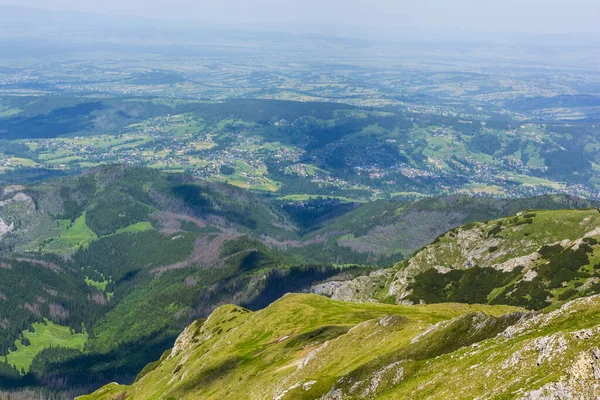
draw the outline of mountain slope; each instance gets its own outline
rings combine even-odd
[[[510,304],[538,310],[574,298],[599,293],[600,259],[600,212],[597,208],[585,210],[531,211],[522,212],[513,217],[484,222],[475,222],[451,230],[420,250],[406,262],[398,263],[395,267],[337,285],[331,294],[333,298],[356,301],[383,301],[412,304],[422,302],[428,303],[451,302]],[[317,292],[326,292],[324,287],[316,287]]]
[[[535,314],[504,306],[474,306],[454,304],[410,306],[341,303],[317,296],[289,295],[256,314],[234,306],[225,306],[218,309],[205,321],[196,321],[181,334],[173,349],[157,363],[148,367],[132,386],[107,385],[93,394],[79,399],[212,399],[225,398],[248,399],[314,399],[405,398],[419,399],[472,398],[488,399],[495,398],[589,398],[600,394],[597,383],[599,362],[600,297],[596,296],[573,301],[552,312]]]
[[[284,392],[297,381],[304,383],[312,395],[325,391],[349,370],[376,359],[392,349],[401,349],[410,344],[410,340],[433,324],[451,319],[465,313],[483,310],[496,315],[517,310],[509,307],[468,306],[464,305],[417,307],[339,303],[315,295],[288,295],[261,311],[253,313],[235,306],[225,306],[218,309],[205,321],[197,321],[180,336],[169,356],[158,366],[134,384],[132,393],[138,398],[164,397],[211,398],[284,398]],[[363,347],[354,353],[346,351],[355,347],[360,340],[373,345]],[[304,391],[299,385],[293,390],[287,390],[289,399]],[[330,365],[324,369],[319,360],[327,360]],[[374,346],[383,339],[387,338],[385,346]],[[110,388],[111,394],[119,393],[120,388]],[[318,377],[317,382],[305,384]],[[111,398],[105,394],[99,398]]]
[[[307,265],[261,243],[262,232],[280,240],[299,239],[286,215],[266,201],[246,191],[223,184],[207,183],[176,174],[171,175],[141,168],[107,166],[87,171],[83,175],[31,185],[4,188],[0,206],[3,234],[0,243],[0,333],[0,387],[39,385],[57,388],[101,384],[118,376],[133,379],[141,367],[164,351],[187,324],[224,303],[234,302],[259,309],[289,291],[299,291],[340,271],[327,265]],[[86,333],[84,351],[50,347],[56,344],[51,336],[36,344],[36,351],[29,347],[27,337],[35,324],[49,320],[74,335]],[[24,370],[12,369],[13,359],[19,359]]]

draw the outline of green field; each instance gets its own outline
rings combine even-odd
[[[88,286],[96,288],[98,291],[105,292],[107,286],[109,282],[110,281],[105,280],[100,282],[101,281],[96,281],[86,276],[85,278],[85,282]]]
[[[532,176],[522,175],[523,174],[508,173],[507,177],[520,183],[526,186],[544,186],[557,189],[564,188],[565,185],[561,183],[552,181],[547,179],[540,178]]]
[[[74,156],[70,156],[53,159],[47,160],[46,163],[50,165],[67,164],[72,163],[78,161],[83,161],[87,160],[83,157],[79,156],[72,155]]]
[[[51,252],[61,252],[86,248],[92,242],[99,238],[86,224],[86,211],[81,216],[77,218],[72,222],[69,220],[59,220],[60,228],[60,236],[48,245],[44,250]],[[143,221],[131,225],[117,230],[114,234],[127,233],[133,233],[145,231],[153,229],[151,222]]]
[[[36,355],[44,349],[50,347],[64,347],[76,349],[83,351],[86,341],[87,343],[88,333],[73,333],[69,327],[58,325],[46,320],[46,324],[42,323],[36,323],[32,324],[34,332],[24,331],[23,335],[32,343],[28,346],[23,345],[20,340],[15,341],[17,350],[9,353],[6,357],[0,357],[0,361],[6,361],[17,368],[17,370],[28,372],[32,362]]]
[[[139,222],[117,230],[115,234],[126,233],[133,233],[145,231],[153,229],[153,228],[150,222],[144,221],[143,222]]]
[[[92,241],[97,239],[97,236],[85,223],[86,213],[84,212],[81,216],[77,218],[72,222],[69,220],[59,220],[61,233],[59,237],[49,249],[56,249],[60,248],[75,249],[89,245]]]
[[[96,281],[92,279],[87,276],[84,278],[85,282],[88,286],[96,288],[99,291],[106,294],[107,299],[109,302],[112,298],[114,294],[114,292],[106,292],[107,284],[111,283],[111,279],[106,279],[103,274],[99,274],[102,275],[103,279],[102,281]]]

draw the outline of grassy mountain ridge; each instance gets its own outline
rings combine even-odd
[[[81,399],[139,399],[202,398],[279,399],[442,398],[591,398],[600,395],[597,384],[599,363],[600,299],[598,281],[600,222],[600,211],[594,208],[575,210],[528,210],[511,217],[467,224],[450,230],[400,264],[342,284],[332,296],[352,292],[348,299],[360,302],[344,302],[311,295],[287,295],[256,314],[235,306],[220,307],[205,321],[196,321],[180,335],[172,351],[145,369],[132,386],[110,384]],[[367,288],[366,298],[358,299],[361,290]],[[392,300],[400,305],[377,304]],[[543,310],[525,313],[524,308]]]
[[[530,308],[544,308],[552,302],[564,301],[574,297],[596,293],[598,258],[597,240],[600,236],[600,212],[596,209],[566,211],[534,211],[519,213],[515,217],[483,223],[478,223],[451,231],[434,244],[427,247],[413,257],[395,279],[407,276],[415,276],[411,298],[415,302],[428,297],[425,292],[432,293],[439,290],[439,285],[446,287],[453,282],[459,282],[466,277],[465,273],[443,279],[446,283],[436,283],[441,276],[453,273],[451,269],[461,269],[471,272],[471,275],[499,272],[503,278],[498,285],[488,285],[489,294],[482,290],[478,298],[471,298],[472,302],[483,302],[517,304]],[[440,300],[459,296],[460,284],[454,283],[453,289],[441,291]],[[397,301],[403,298],[401,286],[392,284],[390,293],[397,293]],[[494,279],[487,277],[488,282]]]
[[[452,304],[405,306],[343,303],[316,296],[289,295],[256,314],[235,306],[222,306],[205,321],[196,321],[181,334],[170,353],[154,364],[132,386],[108,385],[81,399],[167,399],[171,398],[308,399],[411,398],[417,399],[470,398],[535,398],[564,395],[576,398],[589,398],[599,394],[594,372],[598,364],[598,327],[600,323],[600,298],[596,296],[575,300],[552,312],[527,313],[511,307]]]

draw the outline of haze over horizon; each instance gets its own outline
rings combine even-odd
[[[245,29],[284,30],[294,32],[326,34],[338,34],[342,36],[355,36],[397,38],[413,31],[434,36],[443,32],[454,32],[465,37],[477,38],[477,33],[508,35],[512,37],[538,35],[600,35],[600,29],[597,25],[596,16],[600,14],[600,3],[589,0],[573,0],[569,2],[562,0],[493,0],[484,2],[473,0],[456,0],[449,2],[440,0],[404,1],[400,4],[392,0],[373,0],[366,4],[359,0],[299,1],[255,0],[251,1],[229,0],[196,2],[189,0],[130,0],[120,1],[114,0],[94,1],[57,0],[50,3],[42,0],[0,0],[0,5],[21,6],[55,11],[86,12],[114,15],[154,18],[179,21],[200,22],[209,27],[219,27]]]

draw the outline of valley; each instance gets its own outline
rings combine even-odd
[[[568,211],[525,210],[513,217],[492,221],[471,223],[451,230],[398,265],[350,280],[340,281],[332,279],[312,287],[311,291],[334,299],[311,295],[288,294],[257,313],[230,304],[217,308],[207,319],[197,320],[180,335],[172,350],[164,353],[160,360],[147,366],[130,386],[111,384],[82,399],[143,398],[274,398],[278,399],[413,398],[529,398],[563,395],[586,398],[595,393],[598,314],[597,240],[600,236],[598,208]],[[461,378],[447,382],[448,375]]]
[[[440,195],[456,192],[501,196],[520,196],[559,192],[597,198],[598,139],[591,133],[575,147],[569,138],[574,132],[589,129],[590,124],[582,121],[571,127],[572,122],[536,123],[516,117],[508,118],[493,112],[463,113],[417,113],[408,111],[403,107],[357,108],[344,104],[263,100],[231,100],[219,103],[191,101],[153,101],[128,98],[103,99],[61,98],[45,98],[48,115],[25,116],[40,106],[38,97],[0,97],[6,107],[21,107],[23,116],[0,117],[0,129],[10,133],[10,140],[0,144],[5,179],[50,174],[75,173],[101,164],[114,163],[143,166],[171,172],[189,172],[201,178],[230,184],[284,199],[302,196],[331,196],[359,201],[419,195]]]

